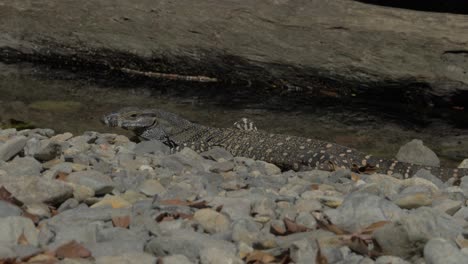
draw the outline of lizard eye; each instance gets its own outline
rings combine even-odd
[[[129,116],[133,118],[137,117],[137,114],[133,114],[131,115]]]

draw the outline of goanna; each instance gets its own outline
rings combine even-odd
[[[376,170],[380,173],[391,175],[398,173],[405,178],[411,177],[419,170],[424,168],[444,181],[454,178],[454,183],[458,182],[460,177],[468,175],[468,169],[446,168],[426,166],[375,157],[341,145],[315,139],[293,136],[267,133],[263,131],[233,128],[218,128],[205,126],[191,122],[173,113],[158,109],[140,109],[131,107],[122,109],[104,116],[102,120],[107,126],[118,127],[134,131],[136,135],[145,140],[159,140],[170,146],[173,151],[177,151],[185,147],[189,147],[198,152],[202,152],[216,146],[224,147],[235,156],[242,156],[265,161],[275,164],[283,169],[303,170],[315,168],[322,170],[334,170],[338,168],[345,168],[362,173],[368,173]]]

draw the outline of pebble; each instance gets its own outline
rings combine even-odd
[[[157,141],[131,142],[127,137],[108,133],[87,132],[74,136],[70,133],[56,134],[46,129],[19,130],[0,130],[0,183],[17,199],[25,204],[21,207],[0,199],[0,257],[23,257],[33,255],[28,262],[53,263],[54,258],[47,254],[41,254],[41,250],[51,251],[74,239],[91,252],[94,260],[64,258],[59,263],[77,264],[106,263],[245,263],[247,259],[262,256],[269,260],[287,251],[293,263],[316,263],[319,248],[322,257],[329,263],[443,263],[462,263],[467,248],[459,250],[452,241],[464,246],[468,215],[466,200],[468,196],[468,177],[462,178],[460,187],[441,182],[428,171],[421,170],[408,179],[400,179],[380,174],[356,175],[346,170],[330,172],[316,170],[304,171],[281,171],[275,164],[243,157],[234,157],[224,149],[215,147],[200,154],[188,148],[171,155],[167,146]],[[349,234],[367,238],[379,244],[383,255],[373,260],[352,246]]]
[[[424,165],[439,167],[440,165],[440,161],[436,154],[430,149],[424,145],[422,140],[417,139],[413,139],[413,140],[402,146],[399,150],[396,156],[397,160],[402,162],[406,162]]]

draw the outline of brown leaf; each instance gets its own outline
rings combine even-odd
[[[116,227],[128,228],[130,224],[130,216],[128,215],[124,216],[120,216],[114,217],[112,219],[113,226]]]
[[[343,235],[348,234],[348,233],[332,223],[331,222],[328,218],[320,219],[322,218],[316,217],[314,214],[314,218],[316,219],[318,227],[321,229],[323,229],[334,233],[338,235]]]
[[[249,253],[245,258],[246,263],[250,264],[255,263],[262,264],[267,263],[271,263],[275,261],[276,259],[275,257],[267,253],[260,251],[255,250],[255,251]]]
[[[222,211],[223,207],[223,205],[220,205],[216,207],[215,210],[215,211],[220,212]]]
[[[287,232],[291,234],[291,233],[295,233],[306,232],[310,230],[310,229],[304,226],[305,225],[298,224],[290,219],[286,218],[284,218],[283,221],[285,225]]]
[[[24,233],[23,231],[19,237],[18,236],[17,243],[20,245],[29,245],[29,242],[24,234]]]
[[[0,186],[0,200],[2,200],[17,206],[20,207],[24,206],[23,205],[23,203],[14,197],[4,186]]]
[[[311,184],[311,190],[319,190],[320,185],[318,184]]]
[[[91,252],[86,248],[79,243],[74,240],[73,240],[61,246],[55,250],[55,255],[59,258],[86,258],[91,257]]]
[[[368,226],[362,230],[361,230],[360,234],[371,234],[376,230],[380,228],[389,223],[391,223],[391,221],[378,221]]]
[[[59,172],[55,177],[55,179],[63,181],[67,181],[68,175],[70,174],[63,172]]]
[[[316,242],[318,249],[317,251],[315,263],[320,264],[328,264],[328,261],[326,257],[322,254],[320,245],[316,239]]]
[[[165,205],[177,205],[181,206],[189,204],[185,201],[183,201],[179,199],[170,199],[168,200],[163,200],[159,202],[160,204]]]
[[[187,205],[190,207],[192,207],[198,209],[210,208],[212,207],[206,204],[208,203],[204,200],[201,201],[193,202],[192,202]]]
[[[346,243],[349,248],[354,251],[362,255],[369,255],[369,244],[363,239],[357,236],[354,236]]]

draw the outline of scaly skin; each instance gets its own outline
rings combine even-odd
[[[175,114],[157,109],[124,108],[118,111],[104,116],[101,120],[107,125],[113,127],[121,127],[125,129],[132,130],[141,138],[145,140],[159,140],[170,146],[174,152],[188,146],[198,152],[203,152],[215,146],[219,146],[225,148],[235,156],[242,156],[266,161],[275,164],[283,169],[303,170],[314,168],[325,170],[333,170],[337,168],[346,168],[358,172],[367,172],[376,170],[381,173],[392,175],[397,173],[402,175],[406,178],[413,176],[419,169],[427,169],[434,175],[445,181],[453,177],[457,180],[462,176],[468,175],[468,169],[457,169],[433,167],[377,158],[347,147],[332,143],[309,138],[268,133],[261,131],[250,131],[238,129],[208,127],[193,123]]]

